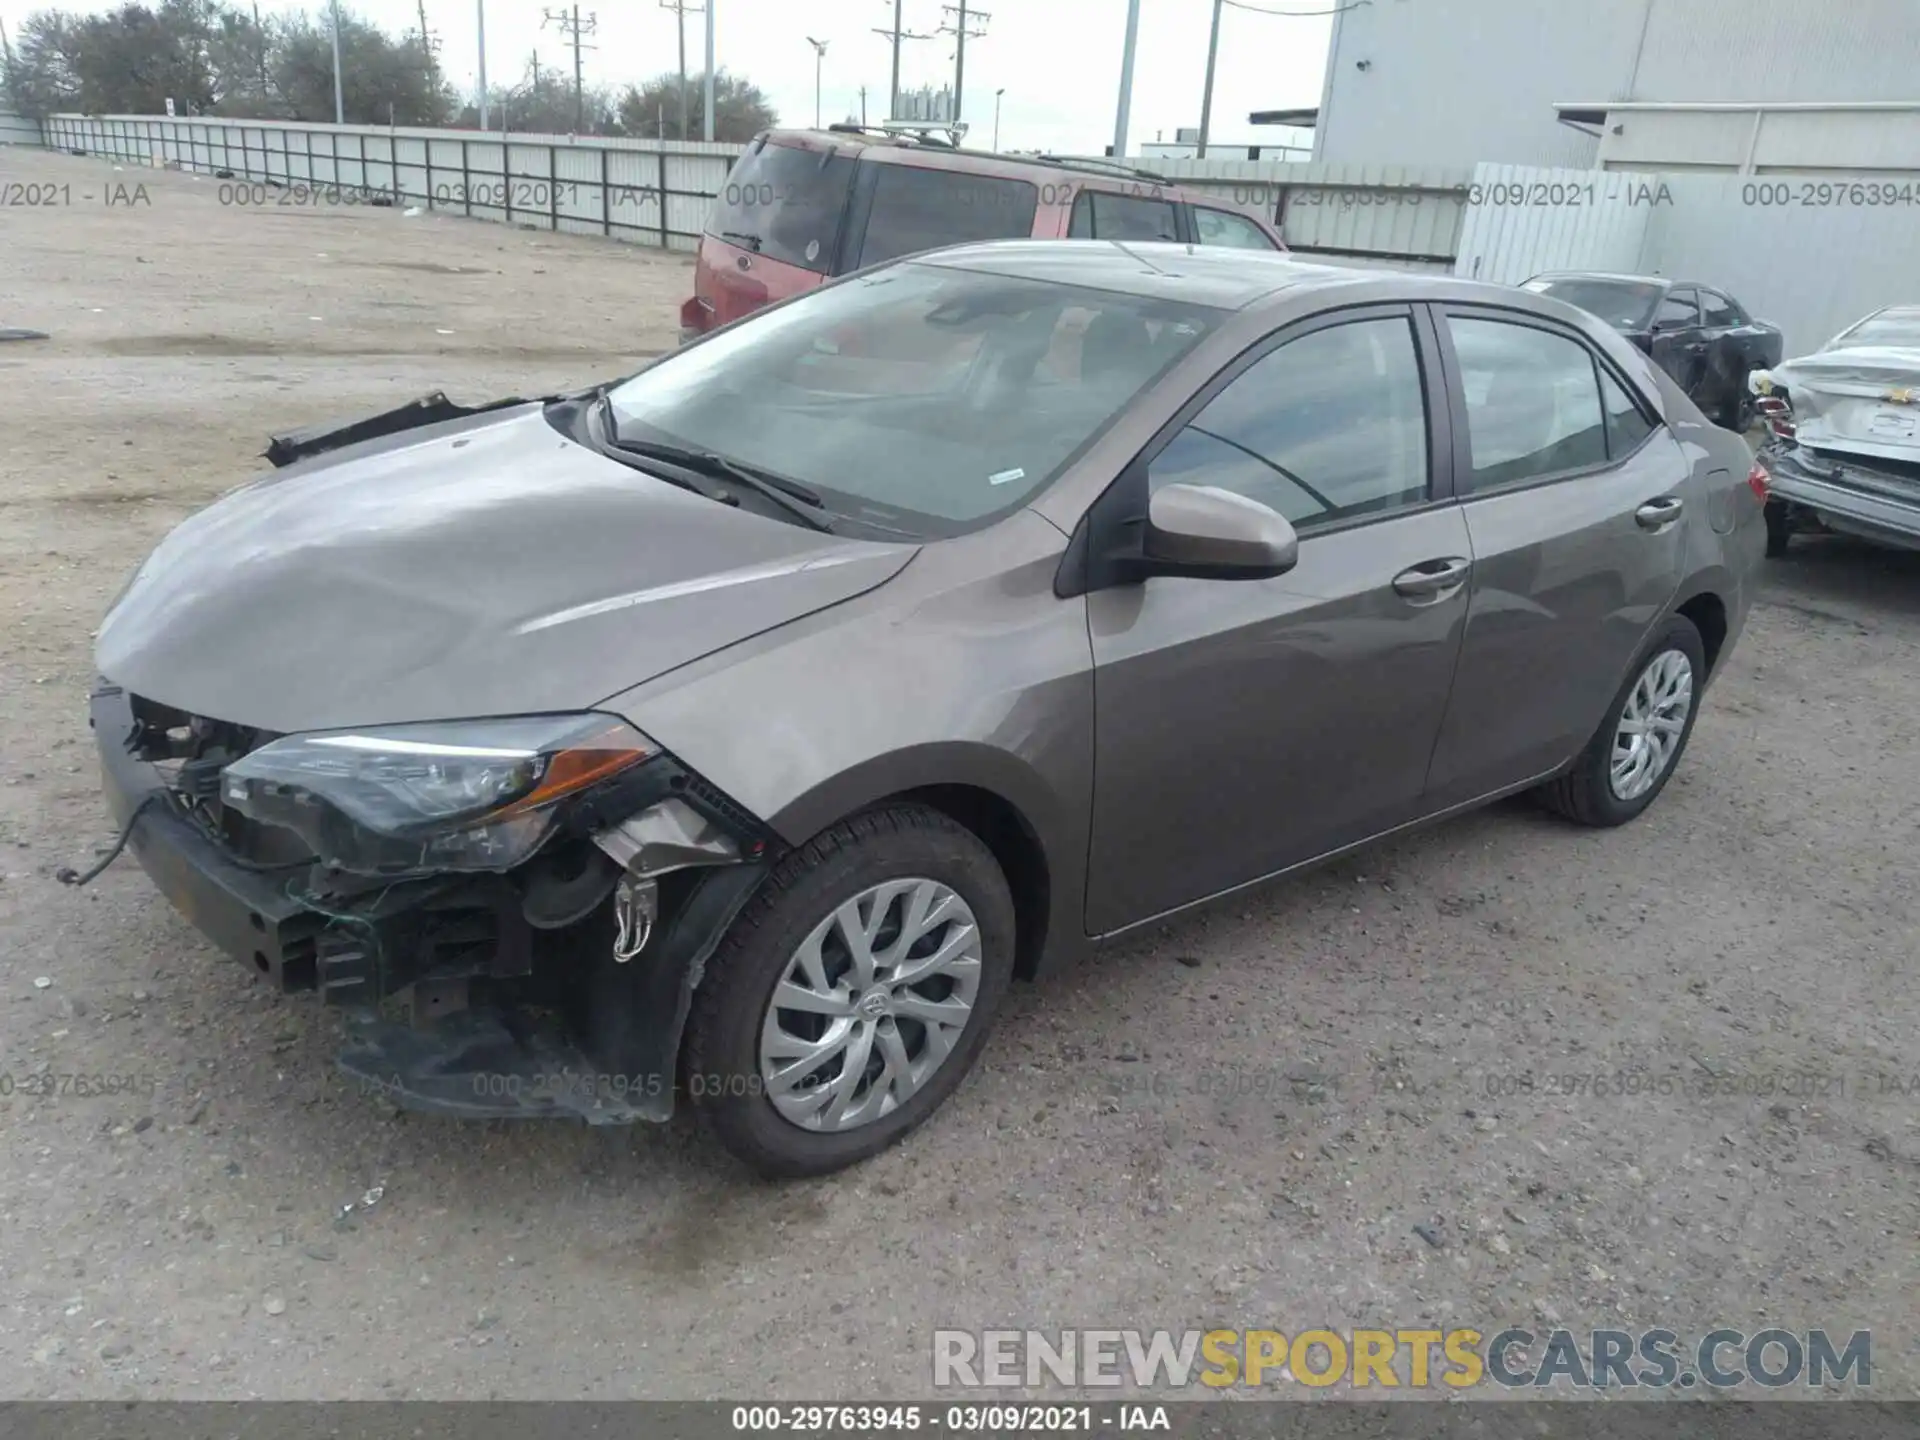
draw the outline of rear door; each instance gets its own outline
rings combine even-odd
[[[1162,576],[1092,592],[1086,600],[1095,664],[1096,783],[1086,923],[1101,934],[1368,838],[1413,816],[1446,703],[1466,612],[1468,537],[1458,509],[1444,498],[1451,451],[1436,357],[1412,306],[1340,311],[1286,332],[1235,362],[1199,397],[1118,486],[1218,485],[1285,513],[1300,535],[1297,567],[1267,581],[1226,581]]]
[[[1441,810],[1535,778],[1574,756],[1590,738],[1654,622],[1663,614],[1679,582],[1688,507],[1705,506],[1683,450],[1630,385],[1573,330],[1515,312],[1451,305],[1434,309],[1448,377],[1455,436],[1454,475],[1473,555],[1473,582],[1459,669],[1428,777],[1426,809]]]
[[[1672,376],[1686,394],[1697,401],[1707,366],[1708,348],[1703,330],[1696,292],[1690,287],[1677,287],[1668,292],[1656,308],[1652,322],[1651,350],[1653,359]]]

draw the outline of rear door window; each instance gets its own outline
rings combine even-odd
[[[1204,245],[1274,251],[1276,246],[1270,237],[1252,219],[1230,212],[1196,205],[1191,207],[1197,243]]]
[[[1030,182],[929,167],[879,163],[869,166],[873,173],[870,208],[857,263],[860,269],[922,250],[980,240],[1031,236],[1038,199],[1038,188]]]
[[[712,204],[706,231],[724,241],[776,260],[822,274],[831,273],[855,167],[853,157],[836,151],[810,150],[768,142],[741,155]]]
[[[1469,494],[1502,485],[1609,463],[1606,429],[1595,365],[1589,350],[1568,336],[1506,321],[1450,315],[1446,318],[1456,355],[1466,411],[1472,469],[1460,488]]]
[[[1163,199],[1123,195],[1089,188],[1083,189],[1076,199],[1070,222],[1069,238],[1132,241],[1179,241],[1174,203]]]
[[[1731,328],[1741,324],[1736,307],[1728,298],[1712,291],[1702,290],[1698,292],[1705,325],[1710,328]]]

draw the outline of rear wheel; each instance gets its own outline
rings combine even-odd
[[[1542,787],[1538,793],[1547,807],[1581,824],[1607,828],[1626,823],[1647,809],[1663,790],[1688,742],[1697,712],[1698,693],[1706,673],[1703,645],[1697,628],[1684,616],[1671,617],[1646,649],[1589,744],[1567,772]]]
[[[868,812],[835,825],[785,859],[738,918],[711,961],[689,1017],[683,1082],[699,1113],[726,1149],[765,1177],[796,1177],[830,1172],[875,1154],[920,1124],[958,1087],[980,1052],[1012,972],[1015,914],[1005,878],[983,842],[936,810],[902,805]]]

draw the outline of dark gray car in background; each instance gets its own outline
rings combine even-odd
[[[739,1157],[766,1174],[820,1173],[865,1157],[927,1118],[975,1061],[1008,983],[1152,919],[1522,789],[1580,823],[1616,826],[1645,810],[1675,770],[1706,686],[1741,631],[1764,538],[1765,473],[1618,333],[1572,306],[1504,286],[1306,266],[1275,256],[1168,245],[1012,241],[955,248],[855,274],[717,331],[621,383],[423,424],[313,452],[184,522],[138,570],[99,631],[93,715],[111,803],[157,885],[218,944],[287,989],[313,988],[356,1018],[345,1067],[406,1105],[453,1114],[663,1119],[684,1094]]]

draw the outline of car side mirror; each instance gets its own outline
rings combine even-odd
[[[1148,574],[1229,580],[1271,578],[1294,568],[1298,558],[1298,540],[1292,524],[1278,512],[1248,497],[1216,487],[1171,483],[1151,492],[1143,548]]]

